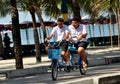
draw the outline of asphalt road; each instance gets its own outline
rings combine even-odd
[[[92,77],[101,75],[115,73],[120,71],[120,63],[114,63],[116,64],[105,65],[92,67],[88,67],[88,70],[86,75],[80,75],[80,74],[79,70],[73,71],[72,71],[69,73],[62,71],[61,70],[58,74],[58,77],[56,81],[53,81],[51,77],[51,73],[49,72],[50,73],[45,73],[32,76],[24,77],[9,79],[5,79],[4,76],[1,75],[0,78],[0,84],[68,84],[72,82],[73,81],[77,81],[91,78]]]

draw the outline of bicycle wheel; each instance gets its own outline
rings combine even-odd
[[[52,70],[51,68],[52,72],[51,71],[52,76],[52,79],[55,80],[57,79],[58,69],[58,65],[57,61],[55,61],[57,62],[53,61],[51,66]]]

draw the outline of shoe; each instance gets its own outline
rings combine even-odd
[[[71,70],[72,63],[69,61],[65,63],[65,66],[67,66],[63,69],[67,72],[70,72]]]
[[[69,61],[65,63],[65,66],[71,66],[73,64]]]
[[[71,66],[66,66],[64,69],[64,71],[69,72],[71,71]]]
[[[84,70],[86,71],[87,69],[87,64],[83,61],[82,60],[82,65]]]

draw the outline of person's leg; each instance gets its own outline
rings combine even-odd
[[[85,50],[83,47],[79,47],[78,50],[78,54],[81,56],[83,64],[86,68],[87,64],[86,58],[87,60]]]
[[[63,43],[61,46],[62,50],[62,54],[61,52],[63,58],[65,62],[68,62],[70,58],[70,54],[68,50],[67,52],[67,47],[68,47],[67,43]]]
[[[87,58],[85,50],[87,48],[88,44],[87,42],[81,42],[79,43],[78,44],[78,53],[81,57],[82,59],[83,67],[86,67],[87,65],[87,59],[86,61]]]
[[[69,61],[69,57],[70,55],[68,51],[62,51],[62,56],[65,62],[68,62]]]
[[[51,48],[49,46],[45,46],[45,50],[47,54],[48,53],[48,49]]]
[[[48,53],[48,49],[52,49],[53,47],[52,48],[49,44],[48,46],[45,46],[45,50],[47,54]]]

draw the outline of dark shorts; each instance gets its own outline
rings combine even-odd
[[[63,51],[67,51],[68,47],[68,43],[66,42],[65,42],[61,44],[60,47],[62,50]]]
[[[79,42],[73,45],[78,49],[80,47],[84,47],[82,48],[86,49],[88,45],[88,42],[82,41],[83,42]]]

